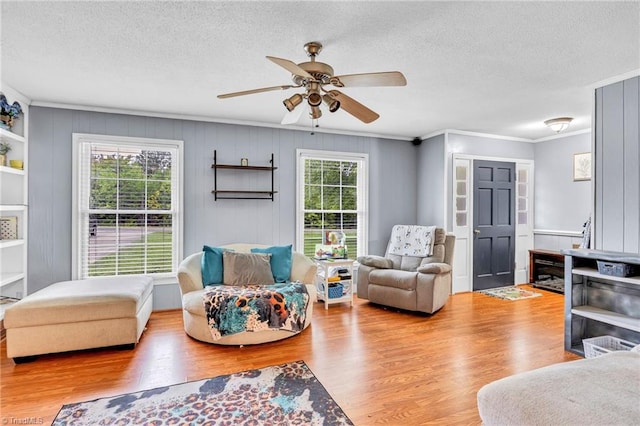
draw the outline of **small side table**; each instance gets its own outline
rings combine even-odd
[[[353,272],[354,260],[350,259],[316,259],[315,262],[318,267],[318,272],[316,277],[318,292],[318,299],[325,302],[325,309],[328,309],[329,305],[338,303],[349,302],[353,307],[353,287],[354,279]],[[344,278],[337,281],[329,281],[329,276],[333,268],[346,269],[347,271]],[[343,288],[341,297],[330,297],[329,292],[329,284],[340,284]]]

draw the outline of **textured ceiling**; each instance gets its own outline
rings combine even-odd
[[[222,100],[216,94],[291,83],[289,73],[264,58],[268,55],[289,59],[296,63],[308,61],[302,46],[309,41],[321,41],[325,47],[317,60],[333,65],[336,75],[398,70],[406,74],[407,87],[346,88],[342,91],[380,114],[381,118],[367,126],[343,111],[330,114],[327,110],[319,121],[320,129],[387,136],[406,140],[448,128],[532,139],[553,135],[541,122],[556,116],[576,117],[569,130],[589,129],[594,84],[640,69],[640,3],[636,1],[618,2],[330,2],[220,2],[87,2],[15,2],[2,0],[2,80],[40,105],[65,104],[192,117],[217,121],[279,126],[285,111],[281,101],[295,91],[278,91]],[[310,120],[304,116],[292,128],[309,128]]]

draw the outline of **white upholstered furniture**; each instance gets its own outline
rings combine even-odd
[[[208,324],[204,307],[203,296],[205,291],[202,280],[201,261],[202,251],[191,255],[184,259],[179,266],[178,273],[178,280],[182,296],[183,318],[185,332],[195,339],[205,342],[226,345],[244,345],[270,342],[280,340],[296,334],[285,330],[266,330],[258,332],[242,332],[226,336],[214,341],[211,334],[211,330]],[[315,285],[316,265],[308,258],[302,254],[294,251],[292,257],[291,281],[298,281],[305,284],[310,297],[310,301],[307,308],[304,330],[311,324],[313,305],[317,298],[317,292]],[[252,248],[265,248],[270,246],[257,244],[237,243],[226,245],[220,247],[248,254]]]
[[[486,385],[479,390],[477,397],[479,414],[485,426],[568,425],[637,425],[640,421],[640,352],[618,351],[597,357],[557,364],[507,377]]]
[[[59,282],[31,294],[5,310],[4,324],[6,328],[7,348],[7,356],[18,362],[29,360],[34,355],[102,347],[124,345],[134,345],[138,342],[152,311],[153,301],[153,278],[142,276],[120,276],[115,277]]]

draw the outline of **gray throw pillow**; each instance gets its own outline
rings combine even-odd
[[[272,274],[270,261],[271,253],[244,253],[225,251],[223,254],[223,268],[224,276],[223,283],[229,285],[253,285],[274,284],[274,279]]]

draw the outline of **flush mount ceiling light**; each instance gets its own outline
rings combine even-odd
[[[573,118],[569,117],[558,117],[560,118],[555,118],[544,121],[544,124],[551,128],[551,129],[557,133],[559,133],[567,129]]]

